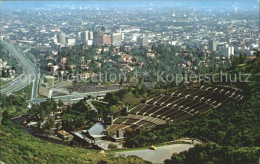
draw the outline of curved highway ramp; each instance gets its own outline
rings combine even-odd
[[[34,63],[25,56],[23,52],[22,52],[12,44],[11,44],[7,42],[0,42],[0,44],[4,46],[17,61],[21,66],[21,67],[23,70],[23,74],[20,75],[7,84],[2,86],[1,87],[0,93],[3,94],[9,95],[20,90],[33,83],[31,99],[36,99],[38,95],[38,86],[40,71],[38,65],[35,63]]]

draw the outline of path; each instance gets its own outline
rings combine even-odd
[[[179,153],[183,151],[186,151],[193,147],[197,144],[201,144],[201,142],[194,140],[194,144],[188,144],[193,142],[189,139],[188,139],[177,140],[179,141],[184,141],[189,143],[185,144],[187,143],[181,144],[175,144],[163,146],[157,147],[157,150],[146,149],[142,150],[126,151],[122,152],[118,152],[117,151],[116,156],[123,155],[127,156],[132,155],[137,156],[147,161],[149,161],[153,163],[165,163],[163,162],[167,159],[171,159],[171,157],[173,153]]]

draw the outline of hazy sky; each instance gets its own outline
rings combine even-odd
[[[257,0],[203,0],[182,0],[162,1],[139,1],[134,1],[61,1],[6,1],[2,1],[1,9],[38,9],[61,8],[77,8],[81,7],[83,8],[87,7],[112,8],[120,8],[124,7],[133,8],[142,8],[163,7],[168,7],[185,8],[194,7],[212,9],[217,9],[232,10],[236,7],[241,10],[259,10],[259,1]]]

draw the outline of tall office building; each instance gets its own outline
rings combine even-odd
[[[103,37],[103,45],[107,44],[107,45],[111,44],[111,35],[109,34],[104,34]]]
[[[89,38],[88,33],[89,35],[89,31],[83,31],[81,34],[81,40],[82,42],[86,42]]]
[[[60,43],[65,44],[66,40],[65,39],[65,33],[63,32],[59,32],[57,35],[57,42]]]
[[[81,39],[81,34],[80,30],[77,34],[77,37],[80,41]]]
[[[89,40],[93,40],[93,32],[91,31],[89,31]]]
[[[233,56],[234,54],[234,47],[232,46],[227,46],[229,47],[224,47],[220,48],[220,51],[222,55],[227,57],[230,58],[232,54]]]
[[[119,33],[112,33],[111,40],[112,40],[112,44],[115,45],[120,45],[122,40],[122,34],[118,32]]]
[[[137,43],[142,46],[147,46],[148,44],[148,38],[144,36],[140,36],[139,38],[138,36]]]
[[[217,42],[213,40],[210,40],[209,45],[209,50],[212,51],[217,51]]]
[[[121,40],[124,41],[124,33],[121,33]]]
[[[111,35],[109,34],[98,33],[94,35],[94,45],[102,46],[103,45],[110,45],[111,43]]]

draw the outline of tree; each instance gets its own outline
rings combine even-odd
[[[63,104],[64,106],[63,100],[62,102],[60,98],[59,100],[58,105],[60,108]]]
[[[110,143],[108,146],[108,147],[110,150],[114,150],[117,149],[117,145],[113,143]]]

